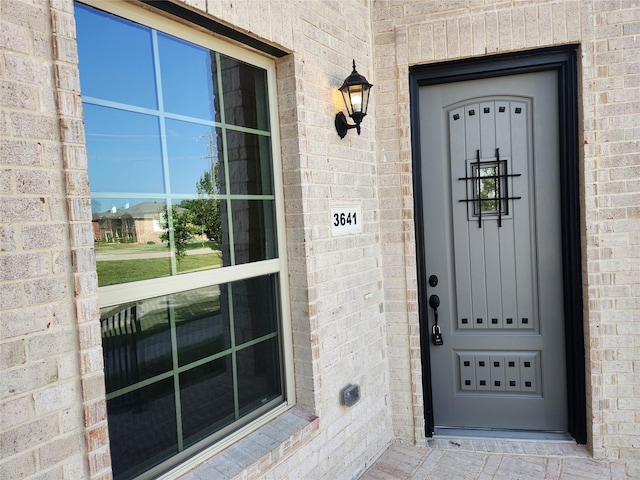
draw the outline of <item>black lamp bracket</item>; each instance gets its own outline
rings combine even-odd
[[[340,112],[336,114],[335,120],[335,124],[336,130],[340,138],[344,138],[349,130],[355,128],[359,136],[361,131],[360,124],[351,124],[347,123],[347,119],[343,112]]]

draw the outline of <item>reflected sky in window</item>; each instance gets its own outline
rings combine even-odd
[[[136,281],[193,271],[276,258],[273,199],[274,189],[266,70],[209,49],[78,3],[75,7],[78,26],[78,49],[93,217],[93,227],[100,286]]]
[[[84,96],[97,97],[107,100],[149,108],[157,108],[156,82],[153,65],[152,38],[151,29],[106,14],[82,5],[76,4],[75,12],[77,29],[78,50],[81,72],[81,88]],[[107,17],[111,21],[103,21]]]
[[[84,104],[84,114],[89,162],[89,174],[92,192],[145,193],[165,193],[159,120],[157,116],[149,115],[89,104]]]

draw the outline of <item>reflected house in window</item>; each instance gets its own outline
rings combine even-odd
[[[152,201],[148,201],[131,206],[126,205],[122,208],[113,207],[105,212],[94,213],[92,218],[94,238],[95,242],[134,243],[144,243],[151,242],[158,243],[162,241],[161,236],[164,231],[161,227],[159,220],[164,203]]]

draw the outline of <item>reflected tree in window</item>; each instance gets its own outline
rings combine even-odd
[[[180,269],[181,261],[186,255],[187,248],[189,243],[197,232],[197,228],[194,226],[193,217],[193,212],[182,207],[172,206],[169,215],[169,210],[165,204],[159,219],[162,228],[166,231],[161,235],[162,240],[167,242],[169,249],[173,245],[175,256],[178,263],[178,269]]]
[[[222,242],[222,226],[219,200],[213,197],[217,189],[215,187],[211,172],[206,171],[196,184],[196,188],[199,198],[192,200],[185,200],[181,203],[181,207],[190,210],[192,214],[194,223],[200,227],[202,233],[211,241],[215,243],[210,248],[220,250]]]

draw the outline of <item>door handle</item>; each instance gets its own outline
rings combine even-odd
[[[443,339],[440,327],[438,324],[438,308],[440,304],[440,300],[438,296],[434,294],[429,297],[429,306],[433,309],[434,313],[434,324],[432,328],[432,343],[437,346],[443,345]]]

